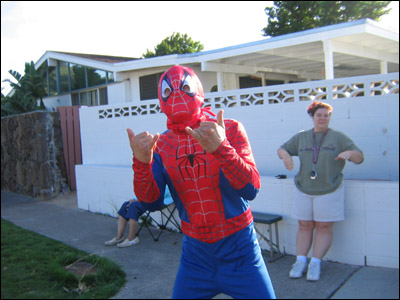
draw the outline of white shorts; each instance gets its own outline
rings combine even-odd
[[[342,182],[335,192],[323,195],[309,195],[302,192],[295,187],[292,213],[292,217],[299,220],[309,221],[313,220],[319,222],[329,222],[344,221],[344,203],[345,195],[344,182]]]

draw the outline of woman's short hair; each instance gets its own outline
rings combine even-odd
[[[307,111],[307,113],[312,117],[314,117],[315,112],[319,109],[322,108],[324,108],[328,110],[329,114],[333,111],[333,107],[330,105],[326,103],[315,101],[314,101],[308,106]]]

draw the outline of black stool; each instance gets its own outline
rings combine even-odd
[[[286,253],[280,251],[279,242],[278,225],[277,223],[282,220],[282,216],[268,213],[256,212],[251,211],[255,222],[256,223],[268,224],[269,239],[257,229],[256,225],[254,223],[254,228],[261,238],[265,240],[270,248],[270,259],[267,261],[271,262],[276,260],[286,255]],[[272,225],[275,225],[275,239],[273,238],[272,231]]]

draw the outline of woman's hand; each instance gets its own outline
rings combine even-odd
[[[289,153],[285,150],[281,148],[279,149],[278,150],[278,155],[283,161],[286,168],[287,169],[291,171],[294,167],[294,163],[292,158]]]
[[[363,154],[361,152],[357,151],[346,151],[339,153],[337,157],[335,157],[335,160],[339,160],[340,159],[344,160],[348,160],[356,164],[359,164],[363,162],[364,158]]]

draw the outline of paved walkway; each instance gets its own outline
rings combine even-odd
[[[51,201],[38,201],[29,197],[2,191],[1,196],[1,217],[15,224],[90,253],[94,253],[112,260],[121,266],[127,275],[127,283],[115,297],[115,299],[160,299],[171,298],[175,278],[180,258],[182,234],[173,232],[164,232],[158,242],[154,242],[147,231],[143,230],[140,235],[141,243],[135,246],[121,249],[116,247],[104,247],[104,241],[109,239],[115,235],[118,219],[77,209],[75,193],[71,193],[57,198]],[[288,255],[267,265],[275,290],[277,298],[288,299],[399,299],[399,269],[372,267],[364,267],[323,261],[321,279],[317,282],[309,282],[304,278],[293,280],[288,277],[289,268],[294,261],[294,256]],[[227,295],[219,294],[215,299],[231,299]]]

